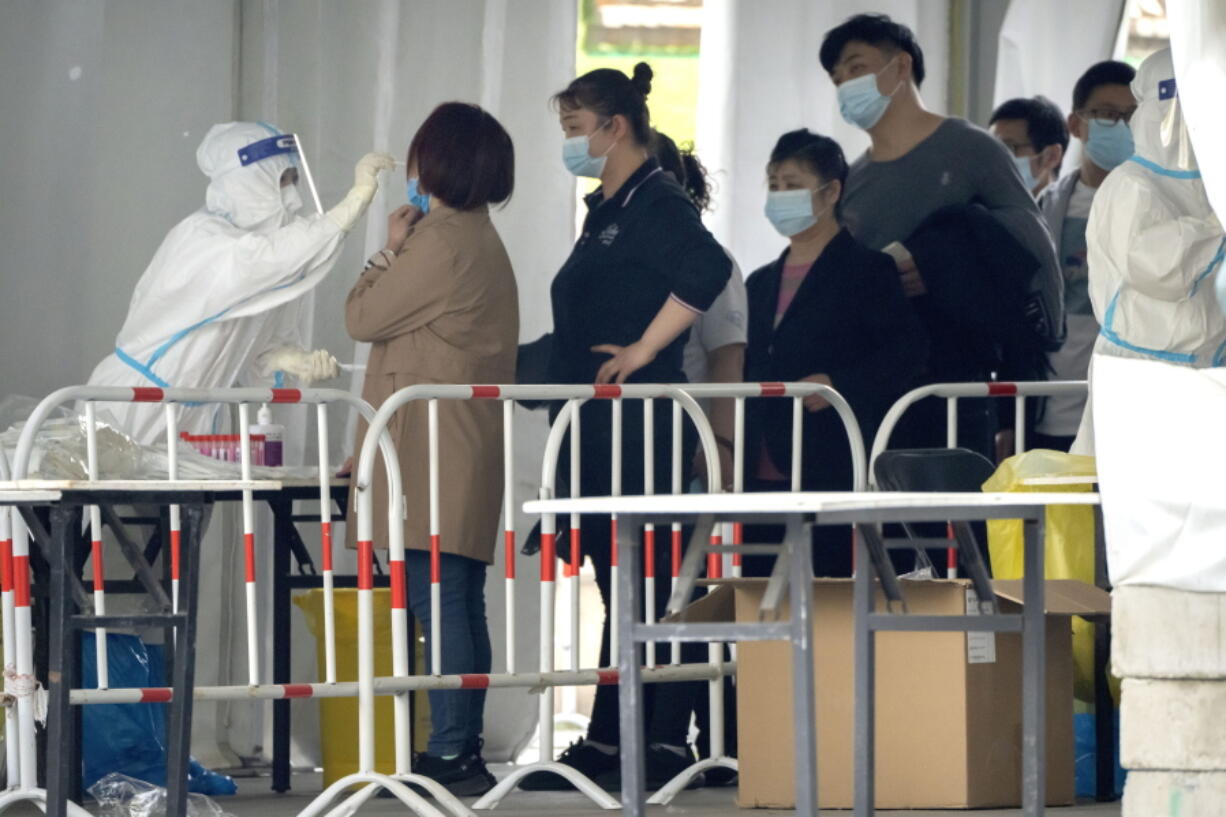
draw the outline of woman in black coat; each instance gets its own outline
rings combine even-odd
[[[800,129],[781,136],[768,163],[767,218],[790,242],[779,258],[755,271],[747,281],[749,313],[745,376],[747,381],[811,381],[833,386],[846,398],[855,413],[867,446],[891,404],[919,381],[927,358],[928,341],[903,291],[894,260],[858,244],[838,221],[838,207],[848,170],[842,151],[834,140]],[[790,491],[792,452],[791,400],[759,399],[748,402],[745,483],[749,491]],[[852,490],[851,451],[839,417],[823,398],[806,397],[801,471],[803,491]],[[847,527],[814,528],[814,566],[818,575],[846,576],[851,574],[851,536]],[[747,558],[746,575],[770,565],[754,565]]]

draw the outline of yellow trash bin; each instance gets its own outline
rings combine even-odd
[[[357,697],[320,698],[320,729],[324,787],[359,770]],[[334,593],[336,640],[337,682],[357,681],[357,607],[358,591],[354,589],[336,589]],[[390,590],[378,587],[374,592],[375,677],[392,676],[390,608]],[[395,771],[394,717],[392,697],[378,695],[375,706],[375,722],[376,772],[391,774]],[[295,596],[294,602],[305,614],[308,626],[317,643],[317,669],[320,682],[326,678],[324,635],[324,590],[316,589]],[[416,730],[417,743],[423,747],[429,732],[429,717],[425,693],[418,693],[415,698]],[[416,639],[418,667],[422,667],[422,650],[420,637]]]
[[[1091,584],[1095,583],[1095,522],[1093,509],[1088,506],[1049,507],[1046,512],[1045,573],[1047,579],[1074,579]],[[1096,476],[1095,458],[1042,449],[1037,449],[1006,459],[983,487],[987,492],[1091,492],[1093,485],[1027,485],[1028,480],[1047,477]],[[994,520],[988,522],[989,547],[992,575],[999,579],[1017,579],[1023,576],[1023,522],[1015,520]],[[1079,700],[1094,702],[1094,626],[1082,618],[1073,617],[1073,636],[1075,695]]]

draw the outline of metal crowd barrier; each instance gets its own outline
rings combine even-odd
[[[565,434],[571,434],[571,470],[577,474],[581,464],[579,406],[587,400],[611,400],[615,428],[610,463],[615,490],[621,491],[621,415],[625,399],[644,401],[646,440],[652,439],[653,400],[672,400],[674,433],[670,492],[684,493],[681,431],[684,416],[695,426],[707,464],[707,491],[721,491],[720,459],[712,430],[696,399],[735,400],[734,491],[743,491],[745,401],[761,397],[793,400],[792,488],[800,488],[804,396],[822,393],[845,422],[852,450],[854,488],[862,491],[868,482],[864,450],[852,410],[835,390],[814,383],[783,384],[575,386],[418,386],[393,395],[377,413],[362,401],[342,391],[277,389],[181,390],[76,387],[59,391],[44,400],[25,425],[15,460],[14,486],[24,482],[38,429],[56,407],[75,400],[85,402],[89,477],[78,489],[102,488],[108,484],[98,472],[95,404],[102,401],[166,403],[170,474],[164,484],[178,484],[176,403],[238,403],[242,453],[241,469],[249,673],[247,685],[195,687],[195,700],[274,700],[319,697],[358,697],[360,772],[334,784],[301,813],[307,817],[321,813],[341,791],[357,782],[370,784],[347,799],[343,808],[353,811],[380,787],[388,788],[417,814],[440,817],[444,811],[466,817],[472,813],[437,783],[412,773],[408,693],[421,689],[529,688],[542,690],[540,705],[542,762],[518,769],[475,807],[492,809],[525,775],[547,769],[564,775],[602,808],[619,808],[617,801],[575,770],[544,758],[552,750],[553,688],[618,682],[616,669],[581,669],[576,649],[566,671],[553,667],[556,519],[544,519],[540,571],[541,618],[539,672],[524,673],[516,669],[513,405],[516,399],[567,401],[545,449],[540,497],[554,495],[557,460]],[[439,400],[497,400],[503,403],[504,455],[504,545],[506,552],[506,672],[476,675],[409,675],[403,528],[404,502],[398,457],[386,426],[398,409],[413,400],[428,400],[432,576],[431,669],[441,666],[442,650],[438,561],[440,507],[438,407]],[[321,529],[325,591],[325,677],[322,682],[265,684],[259,675],[260,633],[255,604],[255,535],[249,437],[250,403],[316,403],[319,422]],[[337,682],[326,404],[344,403],[358,410],[371,424],[357,467],[359,587],[359,681]],[[6,731],[18,737],[8,742],[7,761],[17,788],[0,797],[0,810],[24,799],[46,804],[46,792],[36,788],[33,701],[19,689],[22,678],[33,678],[29,600],[28,533],[17,515],[11,552],[4,547],[7,511],[0,513],[0,563],[4,593],[5,660],[16,668],[6,675],[6,689],[17,698],[17,718],[6,718]],[[372,479],[378,447],[389,481],[389,572],[392,585],[392,677],[375,678],[373,667]],[[736,665],[724,662],[722,647],[713,646],[707,664],[682,665],[675,647],[667,664],[658,665],[655,645],[650,645],[644,677],[652,682],[707,680],[712,686],[712,756],[688,770],[658,795],[666,802],[697,774],[714,765],[736,766],[724,753],[722,680]],[[111,689],[107,678],[105,626],[98,626],[98,687],[70,691],[70,704],[171,702],[171,689]],[[374,773],[374,705],[376,693],[394,696],[396,771],[391,777]],[[95,614],[106,615],[101,523],[97,505],[89,506]],[[180,613],[180,522],[178,505],[171,505],[171,610]],[[578,591],[579,524],[572,518],[571,550],[562,575]],[[709,557],[707,575],[739,574],[739,560]],[[674,587],[681,562],[681,525],[669,531]],[[568,621],[575,644],[580,613],[578,592],[571,592]],[[740,543],[742,526],[729,524],[714,540]],[[647,492],[654,492],[652,450],[648,445],[644,462]],[[436,807],[404,784],[423,786],[436,798]],[[655,531],[649,528],[646,539],[654,547]],[[648,617],[657,614],[649,600]]]

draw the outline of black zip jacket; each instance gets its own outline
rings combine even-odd
[[[812,374],[825,374],[850,404],[860,425],[866,448],[871,445],[875,430],[894,401],[920,381],[928,355],[928,340],[902,288],[895,262],[887,255],[867,249],[843,230],[835,237],[812,266],[777,328],[773,326],[787,250],[775,261],[755,271],[747,280],[749,319],[745,374],[746,381],[797,381]],[[802,478],[805,490],[840,490],[852,488],[850,446],[833,407],[805,415]],[[763,442],[778,470],[789,475],[791,466],[791,399],[756,399],[747,402],[747,478],[756,478]]]

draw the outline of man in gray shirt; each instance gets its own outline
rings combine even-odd
[[[838,87],[840,108],[846,120],[865,129],[873,141],[868,151],[852,164],[842,206],[846,226],[857,240],[878,250],[905,240],[932,214],[950,205],[983,204],[1040,263],[1043,277],[1056,283],[1042,286],[1044,291],[1058,291],[1062,277],[1052,241],[1030,192],[1026,188],[1006,149],[986,131],[961,119],[941,116],[925,109],[918,89],[923,79],[923,55],[910,30],[882,15],[858,15],[827,34],[821,49],[821,63]],[[910,261],[899,263],[908,295],[924,293],[922,274]],[[1049,340],[1058,340],[1063,330],[1062,305],[1054,300],[1046,305],[1052,328]]]
[[[897,260],[905,292],[914,299],[927,294],[924,278],[904,244],[931,215],[947,207],[975,203],[985,206],[1008,232],[1041,263],[1030,289],[1040,296],[1034,300],[1036,333],[1049,345],[1059,344],[1063,334],[1062,276],[1052,239],[1007,150],[987,132],[961,119],[941,116],[925,109],[919,90],[924,77],[923,53],[910,30],[883,15],[861,14],[828,32],[820,49],[820,62],[837,87],[842,117],[870,134],[871,148],[852,165],[842,203],[844,223],[854,237],[867,246],[889,252]],[[935,338],[929,374],[932,380],[987,378],[991,371],[969,371],[954,361],[945,359]]]
[[[1056,264],[1052,240],[1042,221],[1033,197],[1026,189],[1004,146],[986,131],[960,118],[941,118],[935,129],[906,153],[892,160],[875,159],[871,149],[852,164],[843,205],[847,227],[861,243],[880,249],[895,241],[904,242],[933,213],[948,206],[977,202],[984,205],[1040,262]]]

